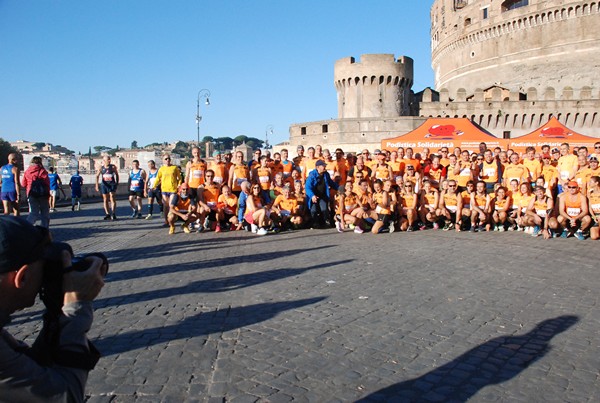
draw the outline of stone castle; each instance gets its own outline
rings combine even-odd
[[[600,30],[595,28],[600,22],[599,1],[554,0],[434,0],[431,10],[431,41],[432,65],[435,76],[435,89],[427,88],[417,94],[413,90],[413,60],[405,56],[397,58],[390,54],[363,54],[358,62],[352,57],[337,60],[334,69],[334,83],[337,93],[338,119],[294,124],[290,126],[290,140],[286,147],[320,144],[330,149],[341,147],[347,151],[358,151],[364,148],[379,148],[382,139],[402,135],[420,126],[429,117],[465,117],[499,138],[515,138],[533,131],[553,116],[571,129],[589,136],[600,137]]]

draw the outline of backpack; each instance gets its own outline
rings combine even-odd
[[[44,181],[44,180],[38,177],[32,181],[28,195],[30,197],[49,197],[49,190]]]

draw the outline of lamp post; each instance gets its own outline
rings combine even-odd
[[[200,101],[203,97],[205,100],[205,104],[210,106],[210,102],[209,98],[211,94],[209,89],[202,89],[198,92],[197,103],[197,112],[196,116],[197,130],[197,137],[198,147],[200,147],[200,121],[202,120],[202,116],[200,114]]]
[[[272,148],[269,144],[268,136],[270,133],[271,137],[273,134],[274,126],[272,125],[268,125],[265,130],[265,140],[264,147],[265,151],[270,149]]]

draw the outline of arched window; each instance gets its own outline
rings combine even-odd
[[[527,0],[506,0],[501,4],[501,8],[502,12],[504,12],[529,5],[529,1]]]

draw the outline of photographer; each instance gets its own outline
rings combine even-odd
[[[56,262],[48,262],[48,250],[57,245],[52,243],[48,232],[42,228],[34,226],[19,217],[0,217],[0,402],[16,402],[59,401],[64,402],[83,401],[85,385],[89,371],[95,364],[99,355],[86,336],[93,320],[92,301],[99,293],[104,284],[103,277],[108,269],[108,264],[102,256],[90,256],[78,263],[74,263],[71,271],[71,253],[66,249],[58,250]],[[32,348],[14,339],[4,328],[10,321],[10,315],[17,311],[33,305],[39,292],[48,309],[44,317],[44,326]],[[55,267],[58,274],[58,293],[52,293],[48,284],[48,272]]]

